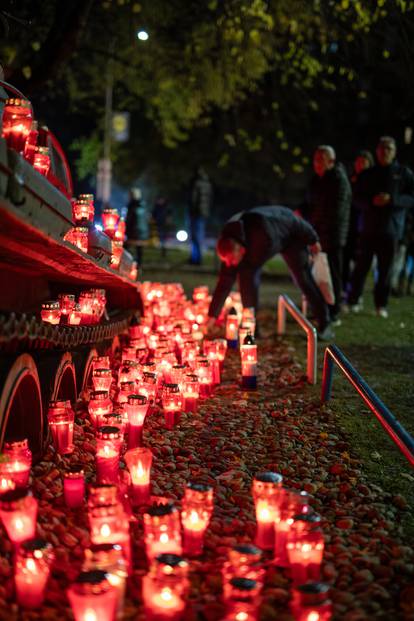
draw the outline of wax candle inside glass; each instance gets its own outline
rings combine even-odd
[[[72,465],[64,475],[63,487],[64,489],[64,497],[66,505],[70,508],[76,508],[83,505],[85,496],[85,479],[83,467],[80,465]]]
[[[295,619],[299,621],[330,621],[332,614],[332,603],[329,597],[329,586],[325,584],[317,582],[309,582],[292,589],[291,609]]]
[[[103,426],[98,428],[96,435],[97,450],[96,455],[97,480],[102,483],[117,483],[119,476],[119,460],[121,445],[121,438],[119,428],[110,426]]]
[[[115,232],[117,228],[120,216],[117,210],[113,208],[104,208],[102,212],[102,218],[103,228],[106,234],[110,236],[110,237],[114,237]]]
[[[183,408],[183,401],[179,386],[178,384],[169,383],[163,385],[162,398],[162,403],[164,414],[166,429],[172,429],[175,424],[179,422],[179,415]]]
[[[183,387],[183,399],[184,401],[183,406],[185,412],[196,412],[199,396],[199,386],[198,375],[194,374],[187,374],[184,376]]]
[[[226,338],[228,347],[233,348],[233,349],[237,347],[238,338],[238,334],[239,320],[236,309],[233,306],[229,311],[227,315],[226,324]]]
[[[126,583],[128,576],[128,567],[124,557],[123,551],[121,546],[117,544],[108,543],[106,544],[91,545],[91,547],[85,550],[85,559],[82,568],[83,571],[92,571],[97,570],[104,571],[107,575],[107,581],[118,591],[117,619],[123,619],[123,614],[124,602],[126,587]]]
[[[230,579],[229,586],[228,597],[226,600],[226,615],[225,619],[237,621],[256,621],[258,617],[258,612],[260,601],[260,592],[261,586],[254,580],[247,578],[238,576]]]
[[[10,539],[15,545],[20,545],[24,540],[35,538],[38,505],[37,500],[31,496],[27,489],[17,488],[6,492],[0,496],[0,517]]]
[[[280,495],[282,492],[282,475],[272,472],[266,472],[255,475],[253,482],[253,497],[255,505],[257,526],[256,537],[256,545],[265,550],[271,550],[274,545],[274,523],[279,509]]]
[[[144,603],[146,618],[150,621],[178,621],[181,617],[184,611],[186,604],[186,600],[189,589],[188,572],[188,564],[181,556],[174,554],[160,554],[152,563],[148,574],[143,577],[142,586],[142,598]]]
[[[149,500],[150,494],[150,473],[153,455],[150,449],[143,447],[138,447],[126,451],[124,458],[131,476],[132,486],[132,493],[133,503],[137,505],[145,504]]]
[[[74,449],[73,441],[74,419],[74,412],[69,401],[58,400],[49,402],[48,415],[48,423],[51,430],[54,445],[58,453],[62,455],[72,453]]]
[[[124,404],[124,409],[128,417],[129,424],[128,439],[128,448],[131,449],[141,445],[142,441],[142,433],[143,427],[148,410],[149,404],[147,397],[145,395],[135,394],[129,394],[127,403]]]
[[[213,490],[211,486],[193,482],[187,485],[182,503],[181,520],[183,528],[184,540],[184,553],[188,556],[198,556],[203,552],[204,535],[210,521],[213,509]]]
[[[150,561],[160,554],[165,553],[171,553],[181,555],[182,551],[182,546],[180,522],[179,514],[176,508],[172,502],[168,502],[164,504],[154,504],[150,506],[144,514],[144,538],[146,549],[147,558]]]
[[[247,578],[253,580],[262,588],[266,572],[261,562],[262,554],[262,550],[251,544],[239,544],[231,548],[228,553],[228,560],[223,565],[222,571],[223,593],[223,599],[228,600],[232,592],[230,584],[231,579],[237,577]]]
[[[317,527],[320,519],[314,521],[311,514],[303,516],[295,516],[287,538],[287,552],[291,570],[292,581],[293,585],[299,585],[311,581],[318,581],[320,577],[320,567],[322,562],[324,549],[324,540],[322,531]]]
[[[109,393],[111,387],[112,381],[112,372],[110,368],[95,368],[92,372],[92,380],[95,391],[105,391]]]
[[[14,486],[7,483],[0,483],[1,488],[21,487],[24,488],[28,486],[30,472],[32,461],[32,453],[29,446],[27,437],[8,441],[5,442],[3,451],[4,453],[4,460],[0,460],[0,478],[8,479],[12,479]]]
[[[301,492],[284,488],[280,497],[279,508],[275,518],[274,527],[274,561],[277,566],[283,567],[287,567],[289,564],[287,549],[287,543],[289,535],[295,516],[308,508],[304,501],[307,502],[308,497]]]
[[[50,572],[50,568],[54,557],[51,545],[44,540],[40,539],[31,539],[22,543],[16,551],[14,577],[15,581],[16,595],[19,605],[25,608],[37,608],[41,606],[44,600],[45,590],[46,585]]]
[[[34,150],[33,166],[41,175],[47,176],[50,168],[50,155],[49,148],[41,146],[36,146]]]
[[[5,100],[2,122],[2,135],[6,140],[8,147],[22,153],[24,150],[27,139],[31,130],[32,122],[32,109],[29,101],[21,98],[10,98]]]
[[[41,304],[41,318],[43,322],[48,323],[55,325],[59,324],[61,314],[60,305],[58,301],[48,301]]]
[[[67,595],[71,606],[75,621],[113,621],[117,607],[119,593],[117,589],[109,583],[107,572],[97,570],[81,572],[74,583],[67,589]]]
[[[95,428],[102,426],[102,421],[104,415],[112,413],[113,406],[110,398],[107,391],[95,391],[91,393],[89,402],[88,407],[88,411],[92,422]]]

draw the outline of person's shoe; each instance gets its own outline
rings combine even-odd
[[[362,304],[357,303],[349,306],[350,312],[356,314],[360,313],[363,309],[363,308]]]
[[[332,317],[330,325],[334,327],[340,327],[342,324],[342,322],[340,318],[338,317]]]
[[[318,339],[322,341],[332,341],[335,337],[335,335],[332,329],[331,324],[329,324],[322,330],[318,330]]]
[[[378,316],[383,318],[386,319],[390,316],[389,315],[388,310],[384,307],[378,307],[376,311]]]

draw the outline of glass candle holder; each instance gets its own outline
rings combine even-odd
[[[120,383],[120,388],[117,396],[117,400],[118,404],[127,404],[129,396],[135,393],[136,385],[134,380],[128,380]],[[129,372],[132,374],[133,370]]]
[[[67,320],[68,325],[78,325],[81,323],[82,317],[81,308],[79,303],[75,303],[73,310],[69,313],[68,318],[68,322]]]
[[[157,373],[144,371],[143,374],[142,382],[139,384],[137,392],[146,396],[148,400],[151,407],[155,405],[158,390],[157,381]],[[144,367],[146,367],[149,365],[145,364]]]
[[[37,512],[38,506],[37,500],[30,495],[28,489],[16,488],[16,489],[8,491],[1,495],[0,500],[0,517],[11,541],[17,546],[24,541],[35,537]]]
[[[142,586],[142,597],[145,609],[145,618],[149,621],[179,621],[182,617],[186,604],[186,599],[189,591],[188,570],[188,563],[181,556],[174,554],[160,554],[153,562],[147,575],[143,577]]]
[[[95,368],[92,372],[92,380],[95,391],[104,391],[109,393],[112,383],[112,372],[110,368]]]
[[[122,242],[125,241],[126,233],[126,222],[124,218],[119,219],[117,229],[114,234],[115,239],[122,241]]]
[[[202,554],[204,542],[204,535],[210,521],[213,510],[213,490],[211,486],[198,483],[189,483],[186,487],[184,496],[182,503],[181,520],[183,528],[183,541],[184,553],[186,556],[193,557]]]
[[[138,447],[126,451],[124,458],[131,476],[132,488],[132,501],[134,505],[142,505],[148,502],[150,495],[150,472],[152,463],[153,455],[150,449],[142,447]]]
[[[60,400],[58,401],[50,401],[49,404],[47,418],[48,416],[48,422],[52,435],[54,447],[59,454],[63,455],[72,453],[74,449],[73,441],[74,419],[74,412],[69,402]]]
[[[47,301],[41,304],[41,318],[43,322],[48,323],[55,325],[59,324],[61,315],[60,305],[58,301]]]
[[[169,383],[163,385],[162,398],[162,404],[165,420],[165,425],[167,429],[173,429],[174,425],[178,423],[180,414],[182,410],[183,404],[182,396],[178,384]]]
[[[128,440],[128,449],[132,449],[138,447],[142,444],[142,437],[143,427],[148,410],[149,404],[147,397],[145,395],[135,394],[128,395],[128,401],[124,404],[124,408],[127,414],[129,423]]]
[[[205,355],[209,359],[212,371],[212,385],[219,385],[221,380],[220,369],[220,362],[217,351],[216,346],[214,341],[210,341],[204,340],[204,344],[203,346]]]
[[[113,238],[119,222],[120,216],[118,212],[115,208],[104,208],[102,211],[102,216],[103,230],[109,237]]]
[[[184,412],[196,412],[199,398],[199,385],[198,376],[195,374],[187,374],[184,376],[183,387],[183,399],[184,401],[183,406]]]
[[[257,387],[257,346],[252,335],[248,334],[245,338],[240,348],[242,373],[242,388],[246,390],[255,390]]]
[[[107,544],[105,543],[117,544],[121,546],[124,558],[129,568],[131,561],[131,552],[129,526],[129,519],[117,495],[116,500],[111,504],[92,506],[88,508],[88,514],[91,540],[94,545]]]
[[[104,571],[107,575],[108,582],[117,590],[118,594],[117,612],[116,619],[123,619],[123,612],[127,577],[128,579],[128,569],[121,546],[117,544],[105,544],[93,545],[89,548],[85,550],[85,559],[82,568],[83,571],[93,571],[97,570]]]
[[[262,550],[251,544],[239,544],[231,548],[228,553],[228,560],[223,565],[222,571],[223,593],[223,600],[229,600],[232,590],[230,584],[231,579],[237,577],[241,577],[255,580],[261,589],[263,586],[265,575],[265,569],[261,564]]]
[[[146,554],[149,562],[159,555],[165,553],[182,554],[182,545],[179,512],[171,501],[165,504],[154,504],[150,506],[144,514],[144,538],[146,549]]]
[[[119,461],[121,445],[121,438],[119,428],[110,426],[103,426],[98,428],[96,435],[97,450],[96,455],[96,462],[97,480],[101,483],[117,483],[119,476]]]
[[[310,528],[306,528],[304,524],[309,525],[308,520],[294,518],[287,540],[287,552],[290,565],[293,586],[297,586],[310,581],[318,581],[320,578],[320,567],[322,562],[324,549],[324,539],[322,531],[316,527]]]
[[[253,336],[250,326],[243,324],[241,324],[239,328],[239,342],[240,350],[245,339],[248,335]]]
[[[38,137],[39,133],[38,128],[38,121],[32,119],[31,127],[30,131],[26,140],[23,153],[24,158],[31,164],[33,165],[35,149],[37,145]]]
[[[332,603],[329,597],[329,586],[325,584],[317,582],[309,582],[292,590],[291,609],[296,621],[330,621],[332,614]]]
[[[3,452],[6,459],[2,462],[0,462],[0,474],[6,478],[11,478],[15,487],[21,488],[25,488],[28,486],[30,471],[32,463],[32,453],[29,447],[28,439],[26,438],[7,441],[4,445]]]
[[[75,296],[71,294],[59,294],[58,299],[60,307],[61,315],[61,322],[68,323],[68,318],[74,309],[75,305]]]
[[[78,508],[84,504],[85,492],[85,477],[82,465],[73,465],[64,473],[63,484],[64,497],[66,506],[70,508]]]
[[[228,347],[232,349],[236,349],[238,342],[238,336],[239,320],[238,315],[236,310],[233,306],[229,311],[227,315],[226,324],[226,331],[225,329],[227,343]]]
[[[92,369],[94,370],[97,368],[111,368],[110,360],[109,356],[97,356],[93,358],[92,365]]]
[[[274,542],[274,564],[280,567],[285,567],[289,566],[289,561],[287,551],[287,543],[290,530],[294,521],[294,517],[308,507],[303,504],[304,499],[307,500],[307,495],[305,496],[297,491],[284,488],[280,497],[279,508],[275,517],[274,528],[275,539]]]
[[[74,227],[73,226],[70,242],[75,246],[81,250],[82,252],[87,253],[88,251],[88,227],[78,225]],[[80,299],[81,308],[82,307],[82,303]]]
[[[209,359],[202,356],[198,356],[196,362],[196,368],[195,372],[198,376],[199,384],[200,398],[207,398],[211,396],[213,389],[213,375],[212,366]]]
[[[74,583],[67,589],[67,595],[71,606],[75,621],[113,621],[115,616],[118,602],[118,590],[110,584],[107,573],[99,570],[81,572]]]
[[[94,294],[90,291],[82,291],[79,295],[79,303],[81,311],[82,316],[81,323],[85,325],[93,324],[94,320]],[[87,242],[87,235],[86,237],[86,244]],[[79,228],[85,228],[84,226]],[[87,246],[86,249],[87,252]]]
[[[116,239],[113,239],[111,243],[112,248],[111,261],[111,267],[115,269],[118,269],[119,267],[123,251],[123,242]]]
[[[20,153],[24,152],[26,141],[32,128],[32,109],[29,101],[21,98],[10,98],[6,100],[3,111],[2,124],[2,135],[6,140],[8,147]]]
[[[218,338],[213,340],[214,345],[215,349],[220,365],[220,371],[222,372],[223,371],[225,356],[226,358],[227,348],[227,340],[222,338]]]
[[[274,546],[274,524],[278,510],[280,498],[282,491],[282,481],[283,479],[281,475],[273,472],[266,472],[255,475],[253,482],[253,497],[255,505],[257,528],[255,541],[257,546],[265,550],[271,550]]]
[[[243,577],[233,577],[229,583],[229,596],[226,602],[226,620],[243,621],[257,621],[260,601],[260,587],[255,580],[250,579]]]
[[[110,399],[107,391],[93,391],[90,396],[90,399],[88,405],[88,409],[89,415],[94,426],[96,428],[100,427],[103,420],[103,416],[112,413],[113,409],[112,401]]]
[[[34,152],[33,164],[33,168],[37,170],[42,176],[47,176],[49,172],[51,163],[50,158],[50,153],[48,147],[40,146],[36,146]]]
[[[72,212],[74,221],[78,223],[85,221],[93,222],[94,216],[94,209],[93,194],[83,194],[79,195],[78,199],[74,200],[72,204]]]
[[[31,539],[23,542],[16,551],[14,573],[14,577],[17,601],[19,605],[25,608],[37,608],[41,606],[44,600],[46,584],[49,577],[51,565],[53,561],[54,557],[51,545],[44,540],[40,539]]]

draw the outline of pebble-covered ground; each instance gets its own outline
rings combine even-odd
[[[215,621],[223,618],[224,608],[221,599],[221,568],[230,546],[242,542],[251,542],[256,531],[251,492],[252,479],[256,472],[270,470],[282,473],[286,486],[309,492],[313,509],[320,514],[326,543],[322,579],[331,586],[331,597],[334,603],[334,619],[346,621],[414,619],[414,553],[410,542],[405,540],[398,522],[407,504],[402,497],[368,484],[346,438],[337,425],[337,418],[328,406],[321,407],[313,390],[307,387],[303,369],[288,341],[270,337],[259,341],[259,366],[258,391],[243,393],[239,387],[239,353],[231,351],[227,356],[223,381],[212,398],[204,401],[196,414],[183,414],[180,425],[171,431],[165,430],[162,411],[155,411],[146,421],[143,443],[153,450],[152,493],[169,497],[179,502],[187,481],[196,480],[215,485],[215,510],[206,536],[205,553],[199,560],[191,561],[191,594],[185,620]],[[63,503],[61,471],[65,461],[50,448],[44,459],[33,468],[33,493],[39,500],[38,533],[54,545],[56,557],[44,605],[39,611],[21,611],[14,602],[10,543],[3,530],[0,541],[0,620],[5,621],[54,620],[65,621],[73,618],[64,590],[78,573],[89,538],[86,506],[79,510],[68,510]],[[289,609],[290,583],[288,574],[269,564],[260,615],[262,621],[287,621],[292,619]],[[142,518],[138,513],[132,525],[134,571],[129,581],[124,620],[144,620],[140,597],[141,577],[147,571],[142,536]],[[87,419],[85,405],[79,401],[75,429],[76,450],[71,460],[85,464],[88,482],[94,482],[95,460],[94,435]]]

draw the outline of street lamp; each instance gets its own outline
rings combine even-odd
[[[141,30],[137,32],[137,38],[142,41],[144,41],[148,40],[149,36],[148,32],[145,31],[145,30]]]

